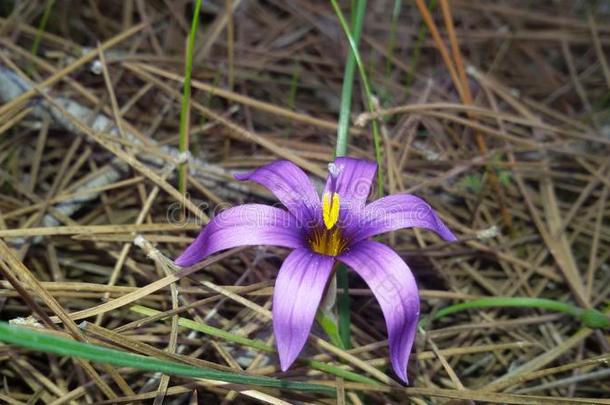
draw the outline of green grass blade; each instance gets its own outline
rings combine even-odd
[[[22,327],[11,325],[5,322],[0,322],[0,340],[8,343],[42,352],[51,353],[64,356],[72,356],[100,363],[110,364],[115,366],[132,368],[145,371],[158,372],[177,376],[208,379],[226,382],[307,392],[315,392],[333,395],[337,394],[335,389],[324,385],[284,380],[269,377],[253,376],[195,367],[125,352],[87,343],[83,343]]]
[[[301,73],[298,65],[294,68],[292,77],[290,83],[290,88],[288,98],[288,108],[293,109],[295,108],[296,97],[299,85],[300,75]]]
[[[183,153],[187,153],[189,146],[189,126],[190,110],[191,88],[191,77],[193,61],[194,43],[200,15],[202,0],[196,0],[191,27],[188,39],[185,60],[185,70],[181,108],[179,132],[179,151]],[[187,163],[185,162],[180,164],[179,171],[179,191],[184,194],[186,191],[187,167]]]
[[[577,316],[579,315],[579,308],[573,306],[568,304],[551,300],[538,298],[503,297],[490,297],[472,300],[446,307],[438,311],[433,319],[437,320],[449,315],[469,309],[474,309],[510,307],[526,307],[543,309],[571,314]]]
[[[53,6],[56,0],[47,0],[45,6],[40,22],[37,28],[35,36],[32,44],[31,53],[34,57],[38,54],[43,32],[45,31],[51,12]],[[31,76],[36,72],[36,68],[34,63],[30,62],[28,65],[28,71]]]
[[[405,97],[408,98],[410,94],[413,81],[416,69],[421,53],[422,46],[427,32],[427,25],[422,21],[419,26],[417,33],[417,36],[414,49],[409,62],[409,69],[405,81]],[[432,14],[432,12],[436,6],[436,0],[431,0],[428,8]]]
[[[181,317],[178,320],[179,325],[211,336],[217,337],[226,341],[236,343],[266,352],[277,352],[272,346],[268,345],[261,341],[233,334],[224,330],[185,318]],[[345,380],[375,385],[380,385],[374,380],[348,370],[314,360],[304,359],[298,359],[313,368],[324,372],[344,378]],[[131,311],[148,316],[158,315],[161,311],[138,305],[130,307]]]
[[[436,313],[433,319],[434,321],[455,313],[471,309],[496,308],[515,308],[513,307],[539,309],[555,312],[565,313],[574,317],[581,321],[586,326],[592,328],[610,328],[610,318],[600,311],[590,308],[582,308],[566,303],[549,299],[524,297],[487,297],[468,301],[443,308]]]
[[[392,58],[394,53],[394,49],[396,44],[396,32],[402,4],[402,0],[394,0],[394,5],[392,15],[390,30],[390,34],[388,42],[387,50],[388,56],[386,62],[385,76],[389,78],[391,73],[392,67]]]
[[[37,28],[34,40],[32,45],[31,52],[32,55],[37,56],[43,32],[45,31],[47,23],[51,13],[51,10],[54,4],[55,0],[47,0],[43,14],[39,25]]]
[[[272,346],[268,345],[261,341],[248,338],[230,333],[222,329],[211,326],[185,318],[181,317],[177,320],[179,325],[208,335],[220,338],[226,341],[236,343],[263,351],[269,352],[273,352],[275,351]],[[154,316],[160,314],[160,311],[150,308],[138,305],[130,306],[131,311],[147,316]]]

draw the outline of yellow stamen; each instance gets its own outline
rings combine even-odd
[[[323,205],[322,209],[323,213],[323,220],[326,227],[329,230],[337,223],[339,216],[340,198],[338,193],[332,193],[332,201],[331,198],[331,193],[328,192],[323,194]]]
[[[347,240],[343,238],[341,230],[337,227],[332,230],[319,229],[313,232],[312,233],[309,240],[310,246],[312,250],[318,253],[331,256],[336,256],[344,251],[347,245]]]

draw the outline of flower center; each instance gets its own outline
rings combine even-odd
[[[322,216],[324,227],[316,228],[310,235],[308,239],[311,249],[318,253],[331,256],[336,256],[344,250],[347,246],[347,240],[343,237],[341,229],[337,225],[339,217],[340,199],[339,194],[334,192],[327,192],[323,194],[322,205]]]
[[[337,227],[330,230],[322,228],[319,228],[310,233],[308,240],[310,247],[314,252],[325,255],[332,256],[337,256],[347,247],[348,243],[347,239],[343,237],[341,230]]]

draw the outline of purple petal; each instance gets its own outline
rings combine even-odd
[[[377,200],[366,206],[358,219],[353,221],[350,225],[348,233],[354,241],[358,241],[383,233],[403,228],[418,227],[427,229],[433,231],[446,241],[454,241],[457,239],[434,211],[425,201],[413,195],[405,194],[395,194]]]
[[[401,258],[388,246],[372,240],[365,240],[356,244],[337,259],[349,266],[363,278],[374,294],[381,307],[386,323],[389,339],[390,358],[395,372],[406,384],[408,382],[406,372],[409,355],[414,341],[419,313],[419,299],[417,286],[414,278],[409,268]]]
[[[305,240],[301,230],[297,224],[295,218],[287,211],[269,206],[258,204],[247,204],[225,210],[216,216],[208,223],[195,240],[174,262],[180,266],[184,267],[192,265],[202,260],[208,256],[219,251],[239,246],[258,245],[269,245],[293,248],[305,247]]]
[[[236,179],[244,181],[248,180],[253,181],[269,189],[286,207],[295,217],[306,221],[311,219],[314,214],[319,215],[320,209],[320,199],[313,185],[305,173],[297,166],[291,162],[286,160],[278,160],[257,169],[249,173],[235,175]]]
[[[327,283],[333,271],[334,259],[329,256],[320,255],[305,248],[295,250],[289,254],[283,263],[275,283],[272,308],[274,333],[277,345],[282,371],[287,370],[294,361],[302,349],[308,337],[317,310],[323,295]]]
[[[335,192],[339,194],[341,201],[341,207],[350,210],[356,210],[362,208],[365,204],[370,191],[377,167],[375,163],[370,161],[346,157],[340,157],[335,160],[334,164],[339,174],[335,177],[330,173],[325,188],[324,192]]]

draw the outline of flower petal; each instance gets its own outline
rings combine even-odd
[[[320,199],[313,185],[303,170],[290,161],[284,160],[278,160],[248,173],[240,174],[235,174],[236,179],[243,181],[253,181],[269,189],[286,207],[294,216],[301,220],[307,221],[311,219],[313,215],[319,215],[320,205]]]
[[[340,195],[341,203],[341,207],[347,210],[356,210],[362,208],[365,204],[370,191],[377,167],[375,163],[370,161],[346,157],[340,157],[335,160],[334,165],[335,169],[332,170],[328,177],[324,192],[335,192]],[[336,170],[336,175],[332,175],[334,170]]]
[[[272,311],[273,315],[273,325],[282,371],[287,370],[294,361],[302,349],[308,337],[317,310],[323,295],[327,283],[333,271],[334,258],[315,253],[306,248],[299,248],[289,254],[283,263],[275,283]]]
[[[208,223],[195,240],[174,262],[180,266],[184,267],[192,265],[202,260],[208,256],[219,251],[239,246],[258,245],[269,245],[293,248],[305,246],[304,236],[294,217],[288,212],[282,209],[260,204],[246,204],[225,210],[216,216]]]
[[[337,259],[349,266],[361,276],[369,286],[379,303],[385,319],[389,338],[389,345],[391,361],[395,372],[406,384],[407,381],[406,368],[415,336],[419,313],[419,299],[417,286],[414,278],[408,266],[392,249],[381,243],[369,239],[356,244]]]
[[[446,241],[453,241],[457,239],[429,205],[422,199],[413,195],[405,194],[395,194],[377,200],[367,205],[358,219],[353,220],[347,233],[355,241],[363,240],[372,236],[402,228],[419,227],[433,231]]]

